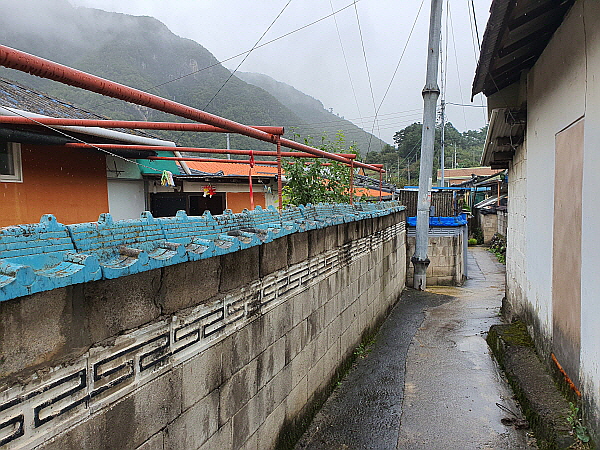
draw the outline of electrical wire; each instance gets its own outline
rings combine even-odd
[[[357,22],[358,29],[361,42],[362,51],[364,59],[367,76],[373,105],[374,111],[376,113],[377,109],[374,94],[370,73],[368,63],[364,42],[358,11],[358,9],[356,5],[357,1],[355,0],[353,3],[355,11]],[[371,137],[370,135],[367,153],[370,149],[371,143],[374,130],[377,119],[375,114],[375,118],[371,132]],[[380,136],[380,132],[378,132],[379,136]]]
[[[35,124],[45,128],[53,131],[63,136],[76,141],[83,144],[112,156],[148,169],[158,172],[162,172],[162,170],[151,167],[132,160],[111,152],[109,150],[98,147],[83,140],[54,127],[42,123],[38,121],[31,117],[21,114],[14,110],[10,110],[0,105],[0,108],[9,112],[17,115],[30,121]]]
[[[477,39],[478,47],[479,51],[481,51],[481,43],[478,30],[477,21],[475,11],[474,0],[471,0],[471,5],[473,17],[473,21],[475,26],[475,30]]]
[[[416,16],[401,54],[399,60],[393,73],[389,83],[383,96],[378,108],[376,109],[373,124],[373,129],[378,117],[380,110],[391,87],[395,77],[397,73],[403,58],[406,51],[420,14],[425,0],[422,0]],[[370,144],[372,136],[369,141],[369,147],[370,149]]]
[[[309,27],[325,20],[351,7],[361,0],[354,0],[353,2],[321,18],[293,30],[268,41],[256,46],[252,50],[248,50],[235,55],[205,67],[173,79],[157,85],[153,86],[153,88],[157,88],[200,72],[223,64],[224,63],[246,54],[256,49],[261,48],[286,37]]]
[[[359,116],[362,116],[358,100],[352,78],[343,44],[336,16],[334,15],[333,17],[340,45],[341,50],[344,60],[348,76],[353,94],[357,108]],[[332,12],[334,11],[333,2],[330,0],[330,4]],[[367,133],[365,129],[365,133]]]
[[[242,52],[228,58],[221,60],[202,68],[164,82],[153,86],[148,89],[155,89],[198,73],[208,69],[222,65],[224,63],[244,55],[256,49],[261,48],[286,37],[325,20],[351,7],[361,0],[354,0],[353,2],[339,9],[334,12],[312,22],[277,37],[254,47],[253,49]],[[114,99],[103,103],[97,104],[96,107],[112,103],[112,102],[119,101]]]
[[[242,60],[232,72],[222,85],[208,102],[203,109],[206,110],[208,107],[234,75],[251,53],[258,45],[263,38],[268,32],[283,13],[288,6],[292,0],[288,0],[288,1],[283,8],[256,42],[252,48],[248,51]]]
[[[481,44],[479,39],[479,35],[477,27],[475,13],[475,9],[473,0],[467,0],[467,8],[468,10],[471,29],[471,34],[474,54],[475,64],[478,65],[479,58],[478,55],[478,51],[481,52]],[[487,115],[485,111],[482,111],[484,120],[487,126],[489,124]],[[483,107],[483,98],[480,103]],[[477,48],[476,44],[475,39],[477,39]]]
[[[465,106],[464,101],[462,85],[458,60],[458,54],[456,50],[456,41],[455,37],[453,24],[450,7],[450,5],[448,2],[447,14],[448,14],[450,29],[451,34],[455,59],[456,68],[459,87],[460,101],[460,105],[455,106]],[[463,117],[464,121],[465,129],[467,128],[467,122],[465,109],[462,109]],[[454,105],[454,103],[448,102],[446,103]]]

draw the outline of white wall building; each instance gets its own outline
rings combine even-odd
[[[578,0],[542,2],[530,0],[493,1],[472,93],[483,92],[487,97],[491,119],[482,164],[509,169],[509,204],[507,262],[507,301],[513,313],[525,319],[534,335],[542,356],[550,363],[553,354],[583,396],[585,413],[596,433],[600,428],[600,320],[600,290],[597,284],[600,279],[600,209],[594,202],[599,192],[597,177],[600,171],[600,3],[596,0]]]

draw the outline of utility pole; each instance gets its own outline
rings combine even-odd
[[[230,148],[230,133],[226,133],[226,147],[228,151]],[[231,159],[231,154],[228,154],[227,157],[229,159]]]
[[[426,271],[430,261],[427,256],[429,224],[429,211],[431,200],[432,173],[435,135],[436,109],[437,102],[440,92],[437,81],[438,77],[441,28],[442,0],[431,0],[431,7],[426,83],[422,92],[424,103],[420,168],[417,210],[416,243],[415,252],[411,260],[414,267],[414,277],[413,288],[422,290],[426,289]]]
[[[440,161],[441,175],[439,185],[440,187],[444,187],[445,183],[445,139],[445,101],[443,92],[442,90],[441,107],[441,144]]]

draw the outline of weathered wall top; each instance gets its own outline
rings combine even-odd
[[[213,216],[207,212],[202,216],[188,216],[180,210],[175,217],[155,218],[148,212],[142,213],[140,219],[116,221],[108,214],[101,214],[97,222],[66,225],[57,222],[53,215],[44,215],[39,223],[0,228],[0,301],[71,285],[103,279],[111,279],[185,262],[208,258],[255,246],[289,234],[374,217],[384,216],[404,209],[398,202],[373,203],[310,205],[287,209],[280,213],[272,207],[264,210],[259,206],[254,210]]]

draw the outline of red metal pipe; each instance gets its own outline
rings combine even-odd
[[[39,124],[51,126],[70,126],[111,128],[140,129],[179,131],[207,132],[226,133],[231,131],[210,125],[195,123],[161,122],[128,121],[114,120],[79,119],[61,118],[32,118],[8,116],[0,116],[0,123],[20,125],[30,125],[34,126]],[[262,126],[252,126],[250,127],[274,135],[280,135],[284,134],[284,127]]]
[[[108,96],[182,117],[268,142],[274,143],[278,140],[276,136],[218,116],[166,99],[62,65],[0,44],[0,65],[59,82]],[[349,164],[349,160],[330,153],[285,139],[281,139],[281,146],[307,152],[322,157],[335,160]],[[357,166],[376,171],[380,170],[367,164],[357,162]]]
[[[276,150],[277,155],[277,175],[278,197],[278,208],[280,212],[283,206],[282,203],[282,163],[281,138],[277,138],[277,152]]]
[[[209,158],[182,157],[167,157],[155,156],[146,158],[146,159],[151,160],[171,160],[175,161],[208,162],[230,163],[243,164],[250,164],[250,160],[235,160],[231,159]],[[255,161],[255,165],[277,165],[277,161],[264,161]],[[333,163],[320,163],[321,166],[331,166]],[[314,164],[314,162],[305,162],[306,165],[310,164]],[[291,162],[290,164],[295,164],[295,162]]]
[[[206,148],[184,147],[155,146],[141,145],[105,144],[91,144],[95,147],[107,150],[136,150],[173,151],[195,153],[231,154],[242,155],[248,155],[253,154],[256,156],[278,156],[278,152],[274,151],[243,150],[229,149],[216,149]],[[281,152],[281,156],[286,157],[319,158],[316,155],[302,152]],[[75,148],[90,148],[90,144],[77,143],[67,143],[64,147]],[[352,160],[357,156],[353,154],[338,154]]]
[[[354,189],[354,161],[352,161],[350,168],[351,172],[350,173],[350,204],[353,205]]]

